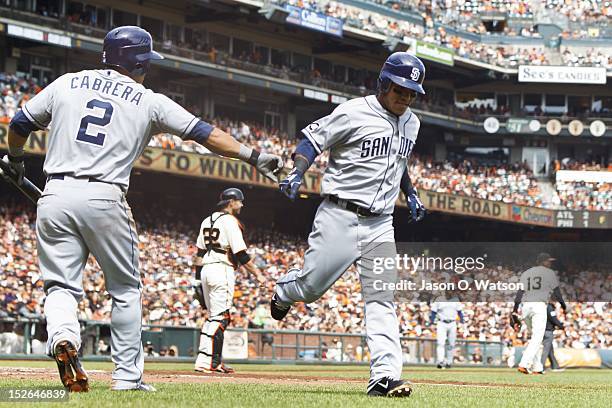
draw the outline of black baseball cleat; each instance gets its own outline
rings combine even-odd
[[[438,369],[444,369],[446,368],[444,364],[440,363],[438,363],[437,366]]]
[[[276,293],[272,296],[271,301],[271,315],[275,320],[279,321],[283,319],[288,313],[290,309],[290,306],[281,306],[277,297]]]
[[[78,352],[73,344],[68,341],[61,341],[55,346],[54,353],[54,357],[57,364],[62,384],[71,392],[86,392],[89,390],[88,377],[79,360],[78,356]]]
[[[397,397],[409,397],[412,392],[412,385],[410,382],[402,380],[394,380],[388,377],[383,378],[378,380],[374,383],[368,386],[367,396],[377,397],[375,396]]]

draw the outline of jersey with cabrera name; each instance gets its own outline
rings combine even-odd
[[[47,175],[65,173],[78,177],[92,177],[104,182],[113,183],[128,187],[130,173],[134,163],[146,147],[152,135],[164,132],[175,134],[182,138],[188,135],[197,122],[197,118],[166,96],[152,91],[128,77],[113,70],[103,69],[68,73],[59,77],[23,106],[23,112],[30,121],[41,129],[50,128],[44,170]]]
[[[529,269],[521,274],[520,281],[523,287],[524,293],[522,298],[522,302],[548,302],[552,293],[559,285],[559,281],[556,272],[553,270],[544,266],[537,266]]]
[[[207,217],[202,223],[196,245],[198,248],[207,251],[202,258],[204,267],[205,265],[221,263],[234,267],[238,267],[232,255],[245,250],[248,248],[243,238],[242,227],[237,218],[230,214],[223,212],[214,212],[211,216]]]
[[[321,195],[334,195],[359,205],[379,214],[392,214],[399,194],[399,186],[403,173],[407,166],[407,160],[415,144],[420,126],[420,120],[408,108],[402,116],[398,117],[384,109],[375,95],[353,99],[338,106],[331,114],[312,123],[301,131],[309,139],[319,154],[325,150],[329,150],[330,154],[328,166],[324,174],[321,189]]]

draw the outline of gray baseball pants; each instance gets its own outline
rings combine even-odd
[[[83,298],[83,272],[89,253],[93,254],[104,272],[106,289],[112,298],[111,325],[111,353],[115,368],[111,377],[119,386],[141,381],[144,365],[144,357],[141,339],[141,286],[138,262],[138,238],[132,213],[124,194],[117,185],[73,178],[65,176],[64,180],[49,180],[41,198],[38,202],[36,227],[40,268],[43,276],[46,295],[44,310],[47,321],[48,340],[47,349],[49,355],[53,355],[54,347],[59,341],[68,340],[79,349],[81,344],[80,327],[77,317],[78,302]]]
[[[392,220],[392,215],[363,217],[342,208],[326,199],[319,206],[313,224],[313,229],[308,239],[309,247],[305,254],[303,269],[290,272],[277,280],[276,291],[280,301],[286,304],[297,302],[311,303],[320,298],[344,273],[352,264],[356,264],[360,275],[365,306],[365,321],[367,341],[371,356],[370,379],[373,382],[384,377],[400,379],[402,370],[402,355],[400,343],[399,327],[392,291],[379,297],[366,292],[366,287],[371,287],[379,272],[373,272],[373,259],[380,257],[395,257],[396,253]],[[392,271],[385,271],[384,281],[396,281],[397,271],[394,267]]]
[[[456,343],[457,325],[456,321],[452,321],[448,323],[443,321],[438,321],[437,326],[437,362],[440,364],[446,364],[453,365],[453,356],[454,348]]]

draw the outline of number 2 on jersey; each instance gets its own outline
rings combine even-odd
[[[90,115],[85,116],[82,118],[76,140],[100,146],[103,146],[106,135],[106,133],[99,132],[97,135],[92,135],[87,133],[87,129],[89,124],[95,125],[103,127],[110,123],[114,108],[110,103],[95,99],[91,99],[86,106],[89,109],[99,108],[104,110],[104,114],[102,117]]]

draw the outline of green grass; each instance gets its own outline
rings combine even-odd
[[[109,391],[110,373],[107,381],[92,381],[92,390],[87,394],[72,394],[69,402],[63,402],[61,406],[106,407],[164,407],[168,406],[247,407],[269,408],[278,407],[334,407],[345,408],[386,406],[437,407],[536,407],[540,408],[561,407],[608,407],[612,391],[612,370],[568,370],[562,373],[553,373],[542,376],[526,376],[509,369],[490,369],[482,372],[477,369],[461,368],[445,371],[433,371],[431,367],[405,367],[403,377],[416,381],[515,384],[525,387],[493,387],[416,384],[414,394],[408,399],[373,399],[364,395],[368,372],[367,367],[344,366],[270,365],[237,365],[236,370],[242,374],[268,375],[272,378],[283,375],[292,376],[362,378],[364,383],[298,382],[279,385],[264,382],[253,384],[237,383],[229,378],[221,383],[217,382],[192,384],[153,382],[158,390],[156,394],[140,393],[114,393]],[[58,380],[54,377],[47,379],[0,379],[0,387],[29,387],[57,386]],[[146,363],[146,370],[150,373],[156,370],[183,370],[188,374],[193,374],[191,364]],[[0,361],[0,367],[55,367],[54,361]],[[85,362],[86,369],[111,371],[111,363]],[[28,405],[41,407],[41,403]],[[22,402],[19,407],[29,406]]]

